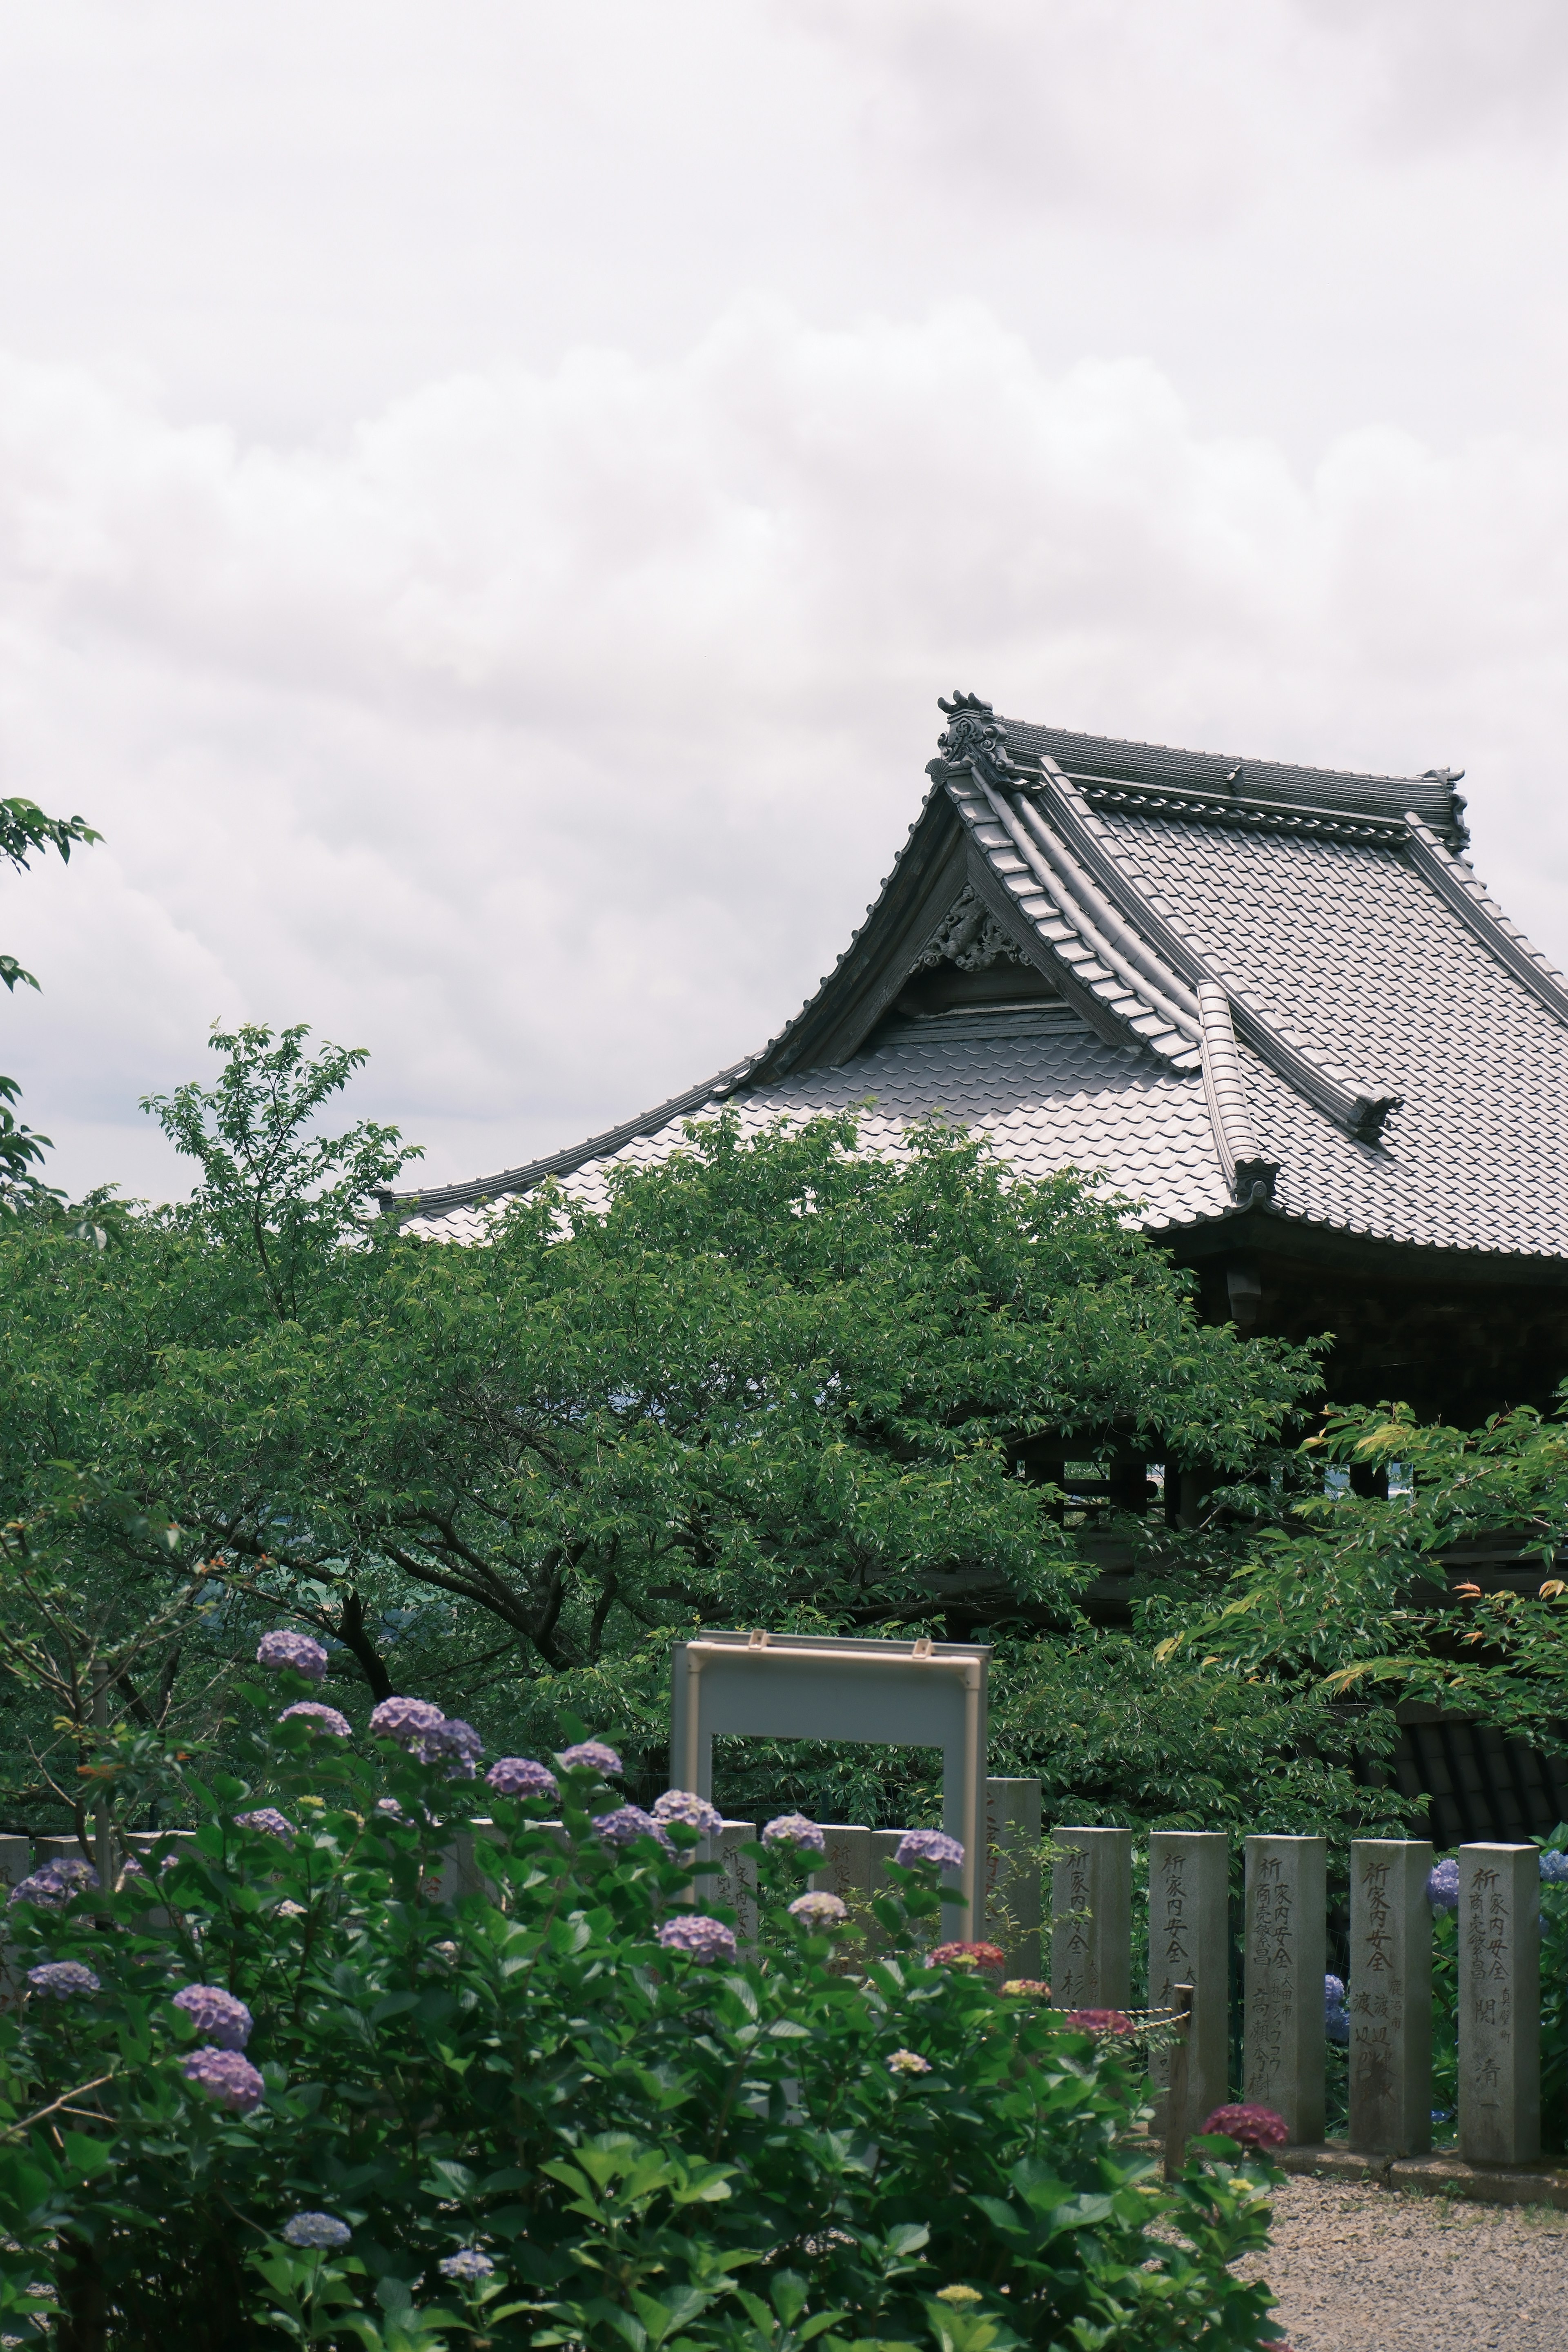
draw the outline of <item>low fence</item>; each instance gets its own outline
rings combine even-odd
[[[1374,2157],[1423,2155],[1431,2147],[1433,1915],[1426,1890],[1435,1852],[1427,1841],[1358,1840],[1351,1845],[1348,2085],[1350,2148]],[[1458,1849],[1458,2133],[1461,2156],[1469,2163],[1525,2164],[1540,2155],[1540,1851],[1532,1844],[1472,1844]],[[1319,2143],[1324,2135],[1327,1840],[1320,1837],[1257,1835],[1245,1838],[1244,2097],[1280,2113],[1292,2144]],[[1149,2003],[1168,2005],[1177,1981],[1192,1984],[1189,2114],[1197,2118],[1226,2099],[1229,2016],[1229,1842],[1223,1832],[1154,1832],[1149,1835]],[[1130,1991],[1133,1834],[1131,1830],[1063,1825],[1054,1829],[1052,1996],[1062,2006],[1122,2007]],[[1154,2054],[1153,2079],[1169,2059]]]
[[[1350,2148],[1372,2156],[1420,2156],[1431,2147],[1433,1914],[1426,1892],[1435,1853],[1427,1841],[1360,1840],[1351,1844],[1348,2086]],[[1540,1874],[1535,1845],[1472,1843],[1458,1849],[1458,2133],[1461,2156],[1470,2163],[1526,2164],[1540,2155]],[[1327,1841],[1321,1837],[1256,1835],[1246,1837],[1242,2095],[1280,2114],[1293,2145],[1319,2143],[1325,2132]],[[1148,2008],[1171,2011],[1178,1985],[1193,1987],[1185,2050],[1187,2116],[1196,2121],[1228,2099],[1232,1995],[1229,1906],[1231,1842],[1224,1832],[1148,1832]],[[1058,2007],[1125,2010],[1131,2006],[1133,1831],[1063,1823],[1053,1828],[1049,1977]],[[967,1931],[1002,1944],[1010,1975],[1042,1975],[1041,1790],[1036,1780],[988,1780],[984,1912]],[[875,1894],[903,1832],[827,1823],[824,1861],[811,1883],[853,1903]],[[742,1849],[757,1839],[756,1822],[726,1820],[709,1847],[711,1897],[733,1909],[743,1943],[757,1934],[755,1869]],[[73,1839],[0,1837],[0,1882],[17,1883],[39,1861],[80,1853]],[[441,1892],[455,1896],[482,1883],[472,1840],[464,1838],[448,1856]],[[1170,2049],[1150,2051],[1159,2130]]]

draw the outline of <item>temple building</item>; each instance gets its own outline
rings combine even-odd
[[[1340,1402],[1405,1400],[1420,1414],[1469,1425],[1515,1402],[1546,1406],[1568,1369],[1568,983],[1506,919],[1470,868],[1455,772],[1387,777],[1173,751],[1001,719],[974,696],[949,702],[923,807],[864,922],[816,993],[762,1051],[626,1125],[529,1165],[383,1204],[429,1237],[479,1239],[489,1207],[553,1174],[573,1192],[599,1197],[610,1165],[658,1158],[680,1140],[683,1120],[728,1102],[746,1125],[859,1106],[865,1145],[893,1148],[912,1120],[937,1112],[982,1131],[1022,1171],[1097,1170],[1132,1203],[1147,1234],[1198,1276],[1204,1315],[1294,1340],[1330,1330],[1326,1392]],[[1445,1770],[1493,1787],[1436,1824],[1441,1836],[1496,1833],[1514,1817],[1494,1801],[1507,1759],[1439,1758],[1419,1765],[1436,1801]],[[1519,1790],[1518,1821],[1557,1820],[1567,1784]]]

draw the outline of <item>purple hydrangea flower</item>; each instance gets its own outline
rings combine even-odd
[[[421,1750],[428,1736],[440,1730],[445,1721],[442,1710],[432,1703],[411,1697],[395,1696],[380,1702],[371,1715],[369,1727],[373,1736],[394,1738],[411,1750]]]
[[[568,1770],[591,1770],[604,1776],[621,1776],[624,1771],[623,1761],[615,1749],[603,1741],[589,1739],[559,1751],[558,1762]]]
[[[205,2090],[228,2110],[238,2115],[250,2115],[261,2102],[265,2087],[262,2076],[237,2049],[203,2046],[187,2054],[182,2064],[185,2078]]]
[[[338,2249],[349,2243],[352,2236],[351,2229],[339,2218],[320,2210],[306,2210],[296,2214],[284,2225],[279,2234],[286,2243],[297,2249]]]
[[[420,1742],[420,1753],[425,1762],[435,1762],[444,1758],[448,1759],[447,1778],[471,1779],[475,1777],[477,1763],[483,1754],[483,1741],[472,1726],[460,1718],[447,1717]]]
[[[77,1894],[100,1887],[98,1872],[85,1862],[69,1856],[48,1861],[12,1888],[7,1906],[26,1901],[41,1907],[60,1908]]]
[[[349,1738],[353,1729],[346,1717],[339,1711],[320,1702],[302,1701],[295,1703],[282,1711],[279,1718],[280,1723],[298,1717],[318,1726],[322,1731],[340,1738]]]
[[[689,1914],[667,1920],[657,1931],[657,1940],[663,1948],[679,1951],[704,1962],[731,1961],[736,1958],[736,1942],[733,1929],[716,1919],[703,1915]]]
[[[593,1827],[605,1843],[617,1847],[628,1845],[644,1837],[654,1837],[670,1853],[674,1848],[661,1824],[638,1807],[627,1804],[593,1819]]]
[[[662,1823],[679,1822],[697,1830],[706,1836],[716,1834],[722,1827],[722,1817],[717,1809],[695,1792],[670,1789],[657,1798],[653,1809],[653,1818]]]
[[[466,2247],[439,2261],[437,2268],[445,2277],[463,2284],[475,2284],[490,2276],[496,2268],[492,2259],[475,2248]]]
[[[174,2004],[190,2016],[199,2031],[216,2047],[231,2051],[244,2050],[253,2028],[253,2019],[247,2005],[221,1988],[201,1984],[184,1987],[174,1996]]]
[[[893,1858],[899,1867],[909,1868],[921,1862],[931,1862],[943,1868],[962,1866],[964,1857],[964,1848],[960,1842],[934,1830],[913,1830],[905,1832]]]
[[[1558,1851],[1544,1851],[1540,1854],[1539,1872],[1542,1882],[1549,1884],[1561,1884],[1568,1882],[1568,1853]]]
[[[558,1798],[559,1790],[555,1776],[542,1764],[529,1759],[506,1757],[497,1760],[486,1775],[487,1785],[502,1796],[521,1798],[542,1797],[553,1801]]]
[[[1324,1979],[1324,2013],[1326,2040],[1338,2046],[1347,2046],[1350,2039],[1350,2021],[1345,2003],[1345,1985],[1337,1975],[1327,1973]]]
[[[79,1993],[97,1993],[100,1989],[100,1979],[90,1969],[76,1962],[50,1962],[37,1967],[27,1971],[27,1982],[37,1991],[59,1999],[66,1999]]]
[[[270,1631],[262,1637],[257,1654],[258,1664],[269,1668],[291,1668],[315,1682],[322,1681],[329,1663],[327,1651],[309,1635],[289,1629]]]
[[[826,1891],[806,1891],[788,1905],[788,1912],[810,1929],[825,1929],[847,1918],[847,1906],[839,1897]]]
[[[1456,1910],[1458,1903],[1458,1865],[1456,1858],[1451,1856],[1437,1863],[1429,1873],[1426,1886],[1427,1900],[1435,1915]]]
[[[263,1807],[235,1816],[236,1827],[248,1829],[290,1841],[295,1833],[294,1825],[276,1808]]]
[[[389,1796],[377,1800],[375,1810],[401,1825],[406,1822],[407,1818],[399,1801],[395,1798]]]
[[[774,1818],[764,1826],[761,1836],[763,1845],[773,1850],[787,1850],[821,1855],[826,1853],[826,1835],[820,1827],[800,1813],[795,1812]]]

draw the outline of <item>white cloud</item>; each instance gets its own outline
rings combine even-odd
[[[0,308],[0,788],[88,814],[106,845],[0,891],[0,939],[38,971],[47,993],[0,1004],[0,1049],[71,1180],[176,1181],[133,1101],[196,1070],[212,1017],[302,1018],[376,1056],[360,1098],[431,1143],[431,1175],[469,1174],[574,1139],[730,1060],[779,1024],[844,944],[918,804],[941,691],[971,685],[1015,711],[1265,757],[1469,769],[1479,866],[1544,946],[1568,959],[1568,852],[1554,783],[1564,643],[1567,35],[1558,0],[1199,0],[1161,10],[1142,0],[586,0],[568,13],[480,0],[437,15],[409,0],[285,0],[251,14],[179,0],[59,0],[1,17]]]
[[[1306,477],[1270,441],[1202,430],[1163,373],[1138,358],[1050,371],[980,305],[830,332],[750,299],[667,362],[585,348],[549,372],[503,366],[431,385],[364,421],[338,450],[269,446],[171,420],[145,395],[81,370],[0,367],[0,623],[6,641],[7,789],[87,813],[107,845],[5,892],[6,935],[48,991],[5,1023],[5,1051],[77,1181],[156,1162],[111,1139],[138,1093],[190,1075],[213,1016],[300,1019],[376,1053],[365,1099],[432,1144],[431,1176],[468,1173],[575,1139],[730,1060],[779,1024],[842,945],[915,811],[941,689],[973,686],[1016,713],[1246,753],[1389,766],[1468,765],[1481,865],[1557,955],[1568,954],[1568,830],[1538,790],[1552,743],[1568,611],[1568,472],[1561,450],[1500,436],[1440,454],[1388,427],[1342,436]]]

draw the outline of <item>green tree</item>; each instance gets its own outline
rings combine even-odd
[[[1325,1691],[1438,1704],[1476,1716],[1508,1734],[1562,1749],[1568,1712],[1568,1585],[1554,1570],[1568,1537],[1568,1417],[1519,1408],[1472,1431],[1417,1423],[1405,1404],[1334,1412],[1303,1450],[1339,1476],[1321,1480],[1240,1557],[1224,1600],[1165,1637],[1162,1654],[1215,1653],[1240,1672]],[[1501,1565],[1530,1574],[1535,1589],[1485,1591],[1477,1580]],[[1356,1492],[1347,1475],[1354,1471],[1369,1493]]]
[[[34,854],[52,848],[68,863],[73,845],[93,843],[101,837],[79,817],[52,818],[26,798],[0,799],[0,856],[17,872],[26,869]],[[18,1123],[12,1108],[20,1094],[16,1080],[0,1075],[0,1209],[13,1208],[38,1193],[36,1169],[51,1139]],[[0,981],[12,993],[19,982],[37,990],[39,983],[11,954],[0,950]]]
[[[669,1640],[700,1622],[939,1627],[943,1597],[982,1591],[998,1624],[1026,1607],[1090,1676],[1106,1663],[1077,1606],[1090,1570],[1063,1496],[1038,1474],[1052,1454],[1131,1448],[1248,1473],[1284,1433],[1315,1380],[1311,1355],[1199,1324],[1185,1279],[1129,1227],[1123,1206],[1079,1176],[1021,1182],[979,1141],[940,1127],[916,1131],[898,1160],[862,1155],[852,1118],[742,1136],[733,1117],[697,1124],[668,1162],[618,1173],[602,1208],[543,1189],[500,1216],[482,1247],[417,1242],[373,1207],[407,1153],[392,1130],[366,1124],[323,1141],[313,1124],[361,1058],[253,1028],[214,1038],[226,1063],[218,1085],[151,1104],[203,1177],[190,1202],[135,1216],[120,1248],[97,1251],[66,1231],[16,1232],[0,1255],[0,1476],[10,1517],[31,1519],[59,1462],[79,1465],[79,1506],[62,1533],[71,1580],[130,1633],[157,1618],[174,1579],[200,1588],[200,1601],[129,1675],[144,1706],[167,1687],[169,1720],[213,1686],[213,1662],[237,1658],[279,1615],[327,1636],[351,1707],[397,1687],[461,1694],[482,1717],[549,1735],[567,1707],[594,1713],[652,1764],[663,1742]],[[858,1802],[914,1804],[919,1788],[869,1786],[862,1757]],[[1118,1790],[1138,1780],[1131,1716]]]

